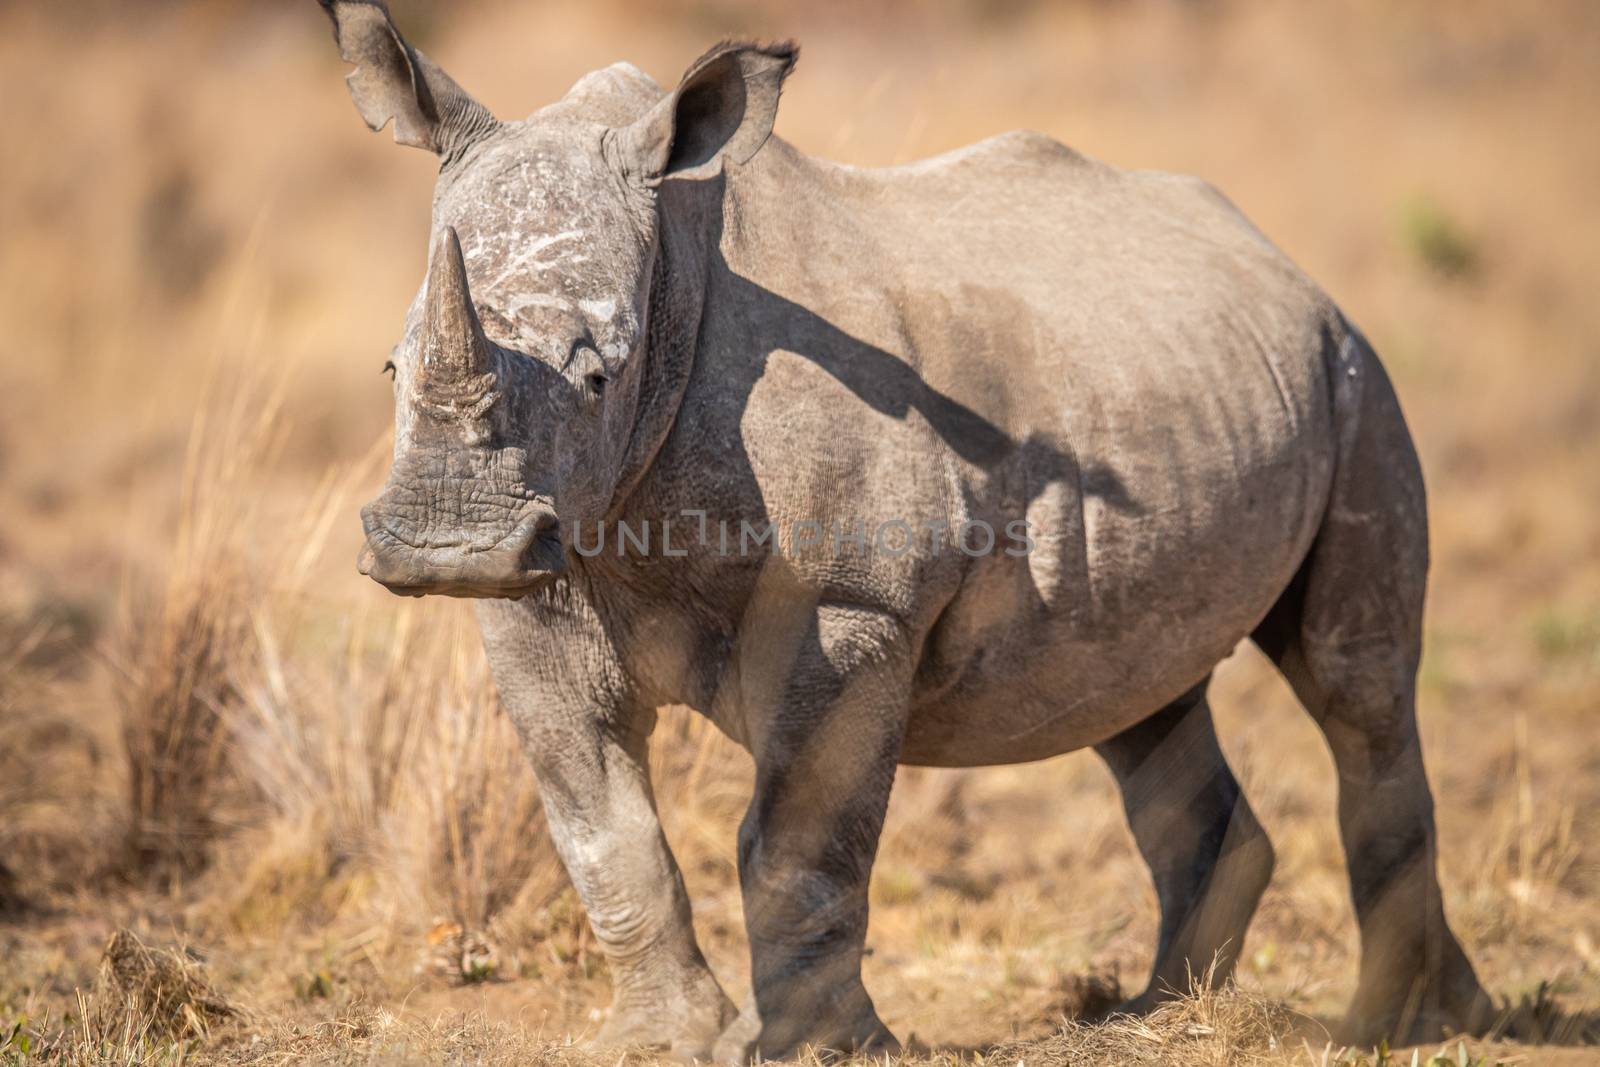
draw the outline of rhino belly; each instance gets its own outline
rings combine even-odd
[[[1175,462],[1169,467],[1084,461],[1072,477],[1033,489],[1026,510],[1034,546],[1026,556],[994,555],[978,560],[930,635],[916,683],[903,763],[962,766],[1026,762],[1097,744],[1149,715],[1196,684],[1260,622],[1302,562],[1320,517],[1330,471],[1325,449],[1287,440],[1275,459],[1244,469]]]

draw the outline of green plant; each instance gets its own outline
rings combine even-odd
[[[1478,275],[1481,265],[1481,254],[1476,240],[1435,201],[1424,195],[1418,195],[1407,201],[1402,207],[1400,219],[1401,236],[1408,248],[1430,272],[1447,280],[1467,279]]]
[[[1600,666],[1600,611],[1582,612],[1552,605],[1544,608],[1534,619],[1532,625],[1533,640],[1541,656],[1550,661],[1588,661]]]
[[[33,1050],[33,1036],[26,1028],[28,1020],[26,1016],[20,1016],[13,1023],[0,1046],[0,1064],[8,1065],[25,1063]]]

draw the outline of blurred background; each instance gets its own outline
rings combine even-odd
[[[256,1040],[381,1010],[435,1020],[404,1038],[419,1048],[451,1048],[439,1012],[464,1012],[508,1041],[592,1030],[606,977],[540,825],[536,790],[495,707],[467,609],[452,601],[399,602],[355,573],[359,504],[382,482],[392,409],[382,365],[425,264],[434,157],[367,133],[349,101],[328,24],[312,0],[203,3],[0,3],[0,93],[6,116],[0,199],[0,1030],[83,1051],[111,1039],[118,985],[96,970],[114,928],[206,957],[218,997],[247,1006]],[[1600,6],[1584,0],[1290,3],[899,0],[885,3],[598,0],[585,4],[397,1],[391,5],[404,34],[502,118],[554,101],[584,72],[627,58],[666,86],[721,36],[796,37],[804,49],[781,106],[776,133],[812,154],[867,166],[907,162],[1013,128],[1034,128],[1114,165],[1192,172],[1218,185],[1367,331],[1393,376],[1429,477],[1434,562],[1420,705],[1439,811],[1447,908],[1489,987],[1532,1006],[1525,1037],[1600,993],[1600,234]],[[939,1045],[1038,1037],[1115,986],[1140,988],[1154,936],[1154,898],[1107,774],[1086,752],[1022,769],[904,774],[876,875],[868,980],[891,1027]],[[1246,992],[1319,1019],[1353,990],[1356,941],[1334,826],[1333,770],[1319,736],[1254,650],[1242,648],[1223,668],[1215,701],[1226,746],[1281,858],[1239,971]],[[712,961],[736,997],[745,981],[732,838],[749,782],[749,761],[678,711],[660,730],[658,791]],[[210,1056],[230,1045],[181,1021],[170,1031]],[[129,1033],[167,1033],[153,1009]],[[98,997],[67,1025],[78,988]]]

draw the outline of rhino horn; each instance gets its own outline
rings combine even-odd
[[[480,384],[482,377],[493,372],[492,345],[484,332],[471,298],[463,255],[458,235],[453,227],[446,227],[432,250],[423,323],[422,363],[418,379],[431,389],[441,388],[450,392],[465,392]]]

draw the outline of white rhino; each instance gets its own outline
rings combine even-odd
[[[624,63],[585,76],[564,98],[521,121],[499,121],[404,39],[376,0],[325,0],[366,123],[440,155],[430,267],[393,354],[396,445],[387,487],[366,509],[362,570],[397,593],[474,596],[495,680],[540,781],[552,834],[610,965],[615,997],[600,1040],[734,1062],[818,1048],[893,1049],[860,977],[872,862],[897,764],[959,767],[1024,762],[1092,746],[1113,770],[1161,902],[1160,936],[1142,1009],[1212,963],[1226,977],[1273,864],[1272,850],[1219,750],[1205,693],[1213,667],[1249,637],[1277,664],[1325,735],[1339,767],[1341,822],[1363,950],[1350,1036],[1421,1039],[1480,1023],[1488,1001],[1446,921],[1435,871],[1436,833],[1413,709],[1428,547],[1422,474],[1395,396],[1375,353],[1334,304],[1209,185],[1184,176],[1116,170],[1035,133],[1013,133],[913,165],[867,170],[811,159],[769,133],[795,46],[722,43],[696,61],[670,93]],[[693,707],[753,754],[756,783],[737,842],[754,992],[736,1011],[696,946],[685,888],[654,812],[645,751],[660,705]]]

